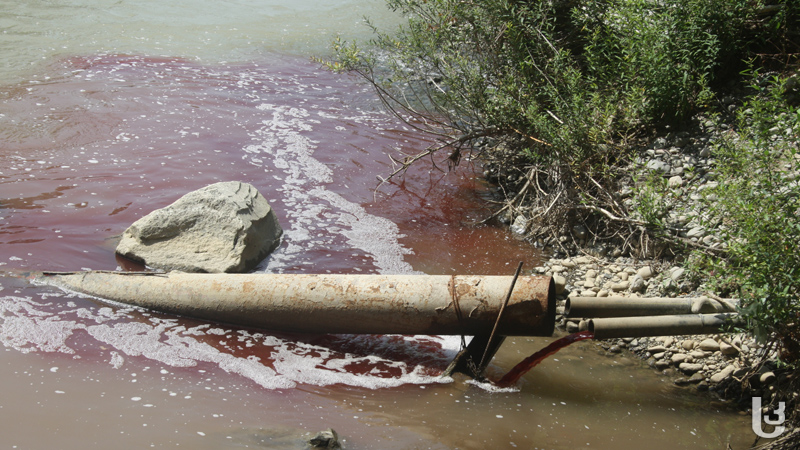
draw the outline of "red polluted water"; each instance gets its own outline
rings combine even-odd
[[[292,335],[228,326],[111,304],[2,274],[36,271],[116,270],[124,267],[113,255],[118,237],[133,221],[191,191],[219,181],[240,181],[254,184],[275,209],[285,233],[282,244],[256,271],[275,273],[408,273],[512,275],[517,260],[536,267],[541,253],[502,227],[478,224],[492,213],[492,189],[476,176],[481,166],[465,158],[458,170],[446,173],[423,163],[376,191],[376,176],[391,173],[392,157],[420,153],[431,141],[383,110],[370,88],[351,76],[331,73],[304,59],[264,54],[255,61],[209,65],[192,59],[99,53],[52,61],[37,79],[0,88],[0,345],[0,432],[7,447],[104,449],[113,441],[127,448],[165,447],[220,448],[305,448],[275,442],[332,427],[346,439],[346,448],[399,450],[411,448],[450,449],[581,448],[708,448],[727,441],[724,426],[697,422],[719,418],[704,411],[691,416],[683,399],[662,396],[662,383],[625,373],[625,389],[607,389],[623,378],[603,357],[576,359],[537,385],[548,393],[501,394],[438,376],[460,349],[457,336]],[[655,422],[682,429],[642,440],[630,429],[652,427]],[[591,396],[592,408],[573,400],[567,405],[548,401],[550,395],[563,400],[566,394]],[[632,420],[628,410],[596,413],[599,408],[642,404]],[[504,343],[499,359],[527,344]],[[538,374],[557,370],[547,364]]]
[[[118,236],[135,220],[191,191],[219,181],[243,181],[255,185],[273,207],[285,232],[281,245],[256,271],[275,273],[456,273],[509,274],[508,261],[538,259],[536,250],[513,239],[503,228],[476,224],[492,212],[483,203],[492,190],[476,178],[474,164],[468,161],[457,172],[442,172],[424,163],[376,192],[377,176],[391,172],[391,155],[416,154],[431,142],[383,109],[369,86],[355,77],[333,73],[303,59],[274,55],[249,63],[207,65],[177,57],[103,54],[68,58],[51,63],[46,81],[20,83],[0,90],[0,272],[134,269],[129,263],[113,255]],[[26,294],[0,298],[0,340],[21,351],[60,351],[117,365],[127,357],[142,357],[171,366],[212,365],[243,375],[262,387],[277,388],[299,385],[396,385],[430,379],[441,372],[455,348],[455,341],[434,337],[317,337],[276,335],[214,326],[187,319],[118,308],[0,277],[0,288]]]
[[[521,377],[548,357],[556,353],[560,350],[569,345],[582,340],[592,339],[595,335],[590,331],[581,331],[564,337],[557,340],[520,362],[496,383],[499,387],[507,387],[516,383]]]

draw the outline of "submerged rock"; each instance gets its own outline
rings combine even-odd
[[[335,430],[330,428],[320,432],[314,437],[308,441],[309,445],[314,449],[341,449],[342,447],[337,434]]]
[[[158,269],[190,272],[231,273],[250,271],[279,245],[282,230],[274,212],[264,197],[250,184],[238,182],[219,182],[189,193],[167,207],[156,210],[138,220],[125,231],[116,250],[118,254]]]

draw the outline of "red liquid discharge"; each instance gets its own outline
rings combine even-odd
[[[501,379],[496,384],[501,387],[507,387],[517,383],[522,376],[546,358],[556,353],[563,348],[571,344],[583,340],[594,338],[593,332],[589,331],[581,331],[558,339],[539,351],[533,354],[519,363],[513,368]]]

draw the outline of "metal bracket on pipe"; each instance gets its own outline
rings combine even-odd
[[[504,311],[511,297],[514,287],[519,276],[523,265],[523,261],[520,261],[510,285],[506,296],[496,319],[493,329],[489,335],[482,334],[474,337],[468,346],[460,351],[442,375],[449,376],[456,372],[463,373],[475,379],[481,379],[486,368],[504,341],[506,336],[495,336],[496,332]],[[476,365],[475,361],[479,361]]]
[[[459,352],[442,374],[443,378],[451,376],[455,373],[462,373],[474,379],[481,379],[488,363],[494,356],[504,341],[506,336],[497,336],[492,340],[488,334],[474,336],[468,345]],[[481,363],[482,358],[486,361]]]

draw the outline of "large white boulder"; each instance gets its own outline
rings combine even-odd
[[[274,212],[264,197],[250,184],[239,182],[220,182],[186,194],[169,206],[154,211],[132,224],[124,233],[116,251],[120,255],[158,269],[190,272],[229,273],[247,272],[251,270],[280,244],[282,229]]]

